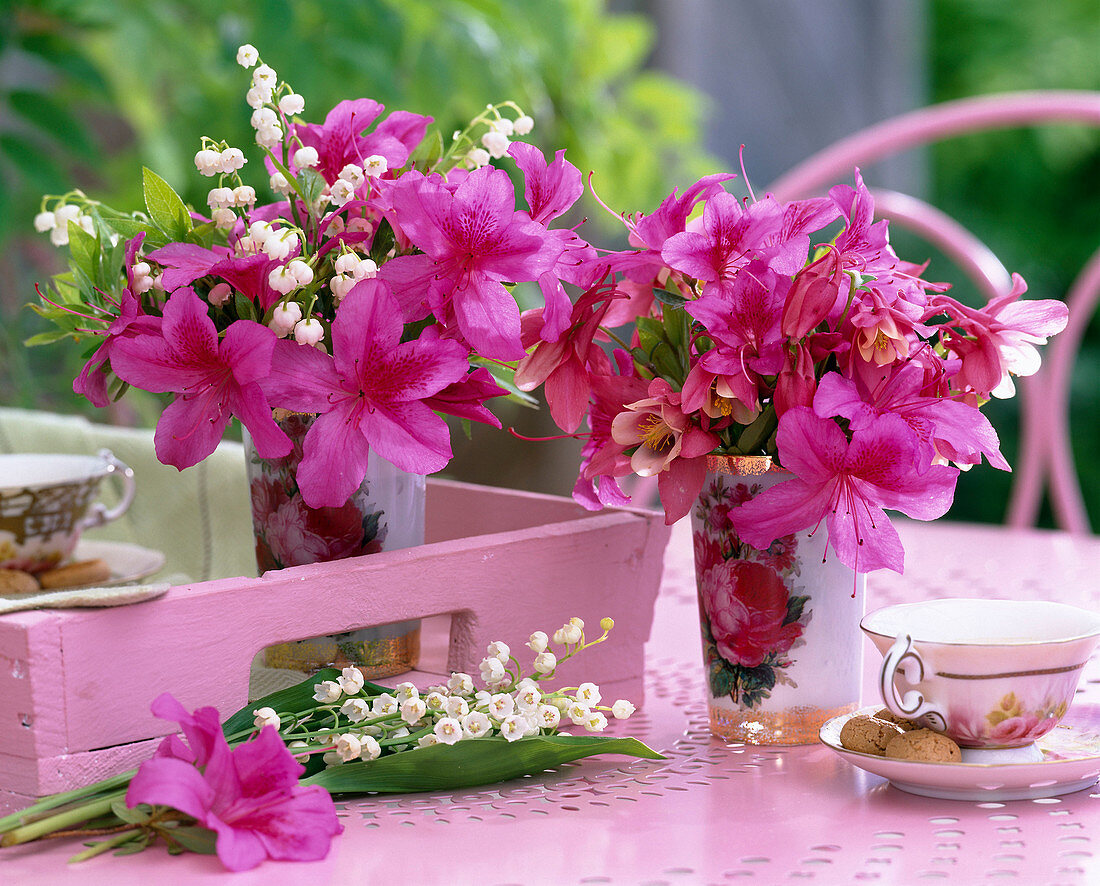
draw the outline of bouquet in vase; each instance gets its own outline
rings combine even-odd
[[[32,345],[69,337],[97,343],[73,389],[101,408],[131,386],[173,396],[158,422],[154,440],[159,460],[183,470],[209,455],[233,416],[241,420],[261,458],[288,456],[294,443],[273,417],[273,409],[318,416],[306,434],[296,481],[309,508],[340,507],[360,485],[372,451],[407,473],[428,474],[444,468],[451,456],[449,429],[441,414],[501,426],[485,402],[514,390],[507,362],[522,358],[520,311],[508,287],[519,281],[536,281],[547,296],[547,317],[569,309],[561,280],[573,282],[580,259],[592,250],[570,230],[549,227],[584,191],[580,173],[559,154],[548,164],[539,149],[512,139],[530,131],[534,121],[511,102],[489,106],[445,147],[441,135],[429,133],[431,118],[401,110],[389,114],[370,98],[339,102],[320,123],[305,122],[304,102],[248,44],[238,50],[237,62],[254,73],[246,97],[264,168],[262,199],[242,175],[247,161],[243,150],[205,136],[194,160],[200,173],[212,179],[208,215],[189,208],[162,178],[144,170],[145,211],[120,213],[76,191],[45,199],[34,225],[70,253],[69,271],[55,277],[36,309],[59,328],[32,338]],[[527,207],[519,208],[509,174],[490,161],[507,159],[523,172]]]
[[[1008,471],[996,433],[980,410],[989,398],[1014,394],[1013,376],[1034,374],[1040,364],[1036,347],[1067,324],[1067,308],[1058,300],[1024,301],[1025,282],[1014,274],[1012,290],[975,309],[948,295],[948,285],[924,280],[925,267],[900,259],[889,243],[887,220],[874,221],[873,199],[856,169],[854,186],[838,184],[823,197],[784,203],[769,195],[742,201],[723,188],[732,175],[709,175],[680,194],[675,191],[651,214],[623,215],[630,246],[592,261],[594,283],[578,298],[564,327],[538,308],[523,317],[528,355],[519,363],[515,379],[522,391],[543,386],[553,418],[569,434],[586,419],[589,427],[574,497],[588,508],[627,503],[620,481],[624,477],[655,477],[668,523],[687,515],[704,485],[709,455],[768,456],[791,477],[728,511],[729,520],[740,539],[762,550],[783,537],[823,524],[838,559],[858,572],[903,568],[903,550],[884,508],[925,520],[943,516],[952,502],[958,472],[985,460]]]

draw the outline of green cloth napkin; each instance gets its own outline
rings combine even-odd
[[[195,466],[181,472],[156,460],[152,431],[95,424],[82,417],[0,407],[0,452],[78,453],[93,454],[106,447],[135,471],[136,495],[133,504],[122,518],[86,533],[88,538],[127,542],[163,551],[167,562],[159,577],[175,584],[257,574],[243,446],[225,440],[213,454]],[[109,479],[101,485],[101,499],[110,506],[118,501],[117,484]],[[2,486],[19,478],[0,478]]]

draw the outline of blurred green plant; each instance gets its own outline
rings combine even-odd
[[[75,184],[97,199],[123,209],[142,205],[140,165],[154,169],[192,204],[203,208],[209,183],[195,172],[193,158],[203,134],[216,134],[245,149],[255,140],[243,94],[248,80],[234,61],[237,45],[249,41],[308,102],[311,120],[344,98],[371,97],[388,106],[434,116],[441,131],[449,135],[489,102],[512,98],[537,120],[530,140],[549,152],[561,147],[582,171],[597,170],[596,187],[611,206],[654,206],[670,188],[717,168],[700,149],[703,103],[699,94],[666,76],[643,68],[655,34],[644,16],[608,13],[606,0],[262,0],[43,0],[15,3],[0,19],[0,276],[0,356],[8,370],[0,380],[0,403],[71,411],[87,407],[71,395],[71,381],[81,362],[75,349],[25,352],[19,342],[44,327],[24,305],[33,299],[33,283],[59,270],[45,238],[30,229],[42,194],[67,192]],[[622,228],[590,202],[591,222],[620,237]]]
[[[937,144],[932,153],[934,190],[931,201],[982,238],[1010,269],[1020,272],[1029,283],[1029,298],[1064,298],[1077,273],[1100,244],[1100,128],[1072,125],[1047,126],[987,132]],[[1100,89],[1100,19],[1096,0],[1018,0],[1010,5],[997,0],[934,0],[930,43],[933,100],[941,101],[988,93],[1030,89]],[[1100,319],[1094,316],[1078,356],[1071,396],[1071,425],[1079,477],[1094,529],[1100,528],[1100,462],[1092,455],[1100,436]],[[951,518],[998,521],[1002,518],[1011,478],[986,470],[964,478],[969,495],[957,496]],[[1002,433],[1006,456],[1017,462],[1016,406],[990,403],[989,418]],[[1049,512],[1043,516],[1044,525],[1051,525]]]

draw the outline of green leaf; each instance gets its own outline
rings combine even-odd
[[[95,237],[89,234],[71,219],[68,223],[69,246],[72,262],[92,280],[97,277],[99,245]]]
[[[508,392],[508,399],[530,408],[538,408],[539,402],[537,398],[528,392],[521,391],[514,383],[514,368],[477,356],[472,356],[470,360],[472,366],[486,368],[493,377],[494,381],[502,388]]]
[[[93,216],[98,218],[107,226],[125,240],[129,240],[141,233],[149,230],[150,226],[148,222],[117,211],[105,206],[98,206],[91,210]]]
[[[251,299],[235,289],[234,294],[234,305],[239,319],[256,320],[257,318],[255,307]]]
[[[677,388],[681,387],[686,376],[677,353],[666,341],[659,341],[651,352],[651,361],[660,374]]]
[[[381,757],[373,761],[359,761],[327,769],[302,780],[302,784],[318,784],[333,793],[359,793],[370,792],[393,793],[456,789],[500,782],[553,768],[567,762],[599,754],[614,753],[655,760],[665,758],[636,739],[592,736],[548,735],[526,737],[513,742],[498,737],[490,739],[467,739],[450,746],[442,744]]]
[[[72,335],[71,331],[63,329],[60,329],[39,333],[28,338],[23,341],[24,346],[33,347],[54,343]],[[36,308],[38,306],[31,306]]]
[[[443,154],[444,147],[441,133],[436,129],[427,134],[410,156],[408,164],[423,172],[428,172]]]
[[[326,668],[293,686],[273,693],[247,705],[225,721],[223,731],[227,737],[237,733],[251,731],[254,727],[254,719],[253,710],[261,707],[268,706],[279,712],[290,711],[298,711],[315,706],[316,702],[313,698],[314,684],[327,680],[336,680],[340,675],[340,670],[333,668]]]
[[[307,206],[311,208],[315,206],[326,186],[325,180],[319,173],[312,169],[299,170],[298,177],[299,192]]]
[[[687,303],[687,299],[679,293],[655,287],[653,290],[654,297],[660,304],[676,309],[680,309]]]
[[[806,603],[811,599],[809,595],[789,596],[787,607],[787,614],[783,622],[783,625],[791,624],[798,621],[802,616]]]
[[[148,848],[149,842],[147,838],[136,837],[125,843],[118,849],[112,853],[115,856],[124,856],[138,853]]]
[[[778,421],[773,407],[770,403],[742,433],[738,441],[738,448],[742,454],[756,454],[760,452],[768,438],[777,427]]]
[[[122,821],[131,824],[143,824],[149,820],[151,816],[151,810],[149,806],[144,804],[140,804],[133,808],[127,807],[125,801],[120,799],[111,804],[111,811]]]
[[[170,836],[185,849],[192,852],[210,855],[215,854],[216,840],[216,832],[197,826],[181,826],[172,829]]]
[[[716,698],[720,698],[731,695],[734,690],[736,676],[724,660],[718,659],[711,664],[708,676],[711,695]]]
[[[143,182],[146,207],[151,220],[169,237],[176,240],[183,240],[192,228],[191,220],[186,207],[179,195],[160,176],[143,166]]]

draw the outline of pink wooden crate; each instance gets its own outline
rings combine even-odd
[[[213,704],[226,716],[246,703],[251,662],[258,651],[272,644],[416,618],[451,615],[447,670],[476,673],[488,643],[499,638],[521,650],[531,630],[553,631],[571,616],[580,616],[592,632],[605,615],[617,621],[610,641],[584,653],[575,677],[600,683],[614,697],[642,690],[643,647],[649,635],[669,532],[659,512],[625,509],[591,513],[564,498],[443,481],[430,481],[427,500],[427,543],[421,547],[271,572],[260,578],[242,577],[174,587],[163,597],[139,604],[108,609],[41,610],[0,615],[0,810],[25,806],[29,798],[77,786],[131,767],[147,756],[169,727],[149,714],[149,704],[161,691],[172,691],[188,709]]]

